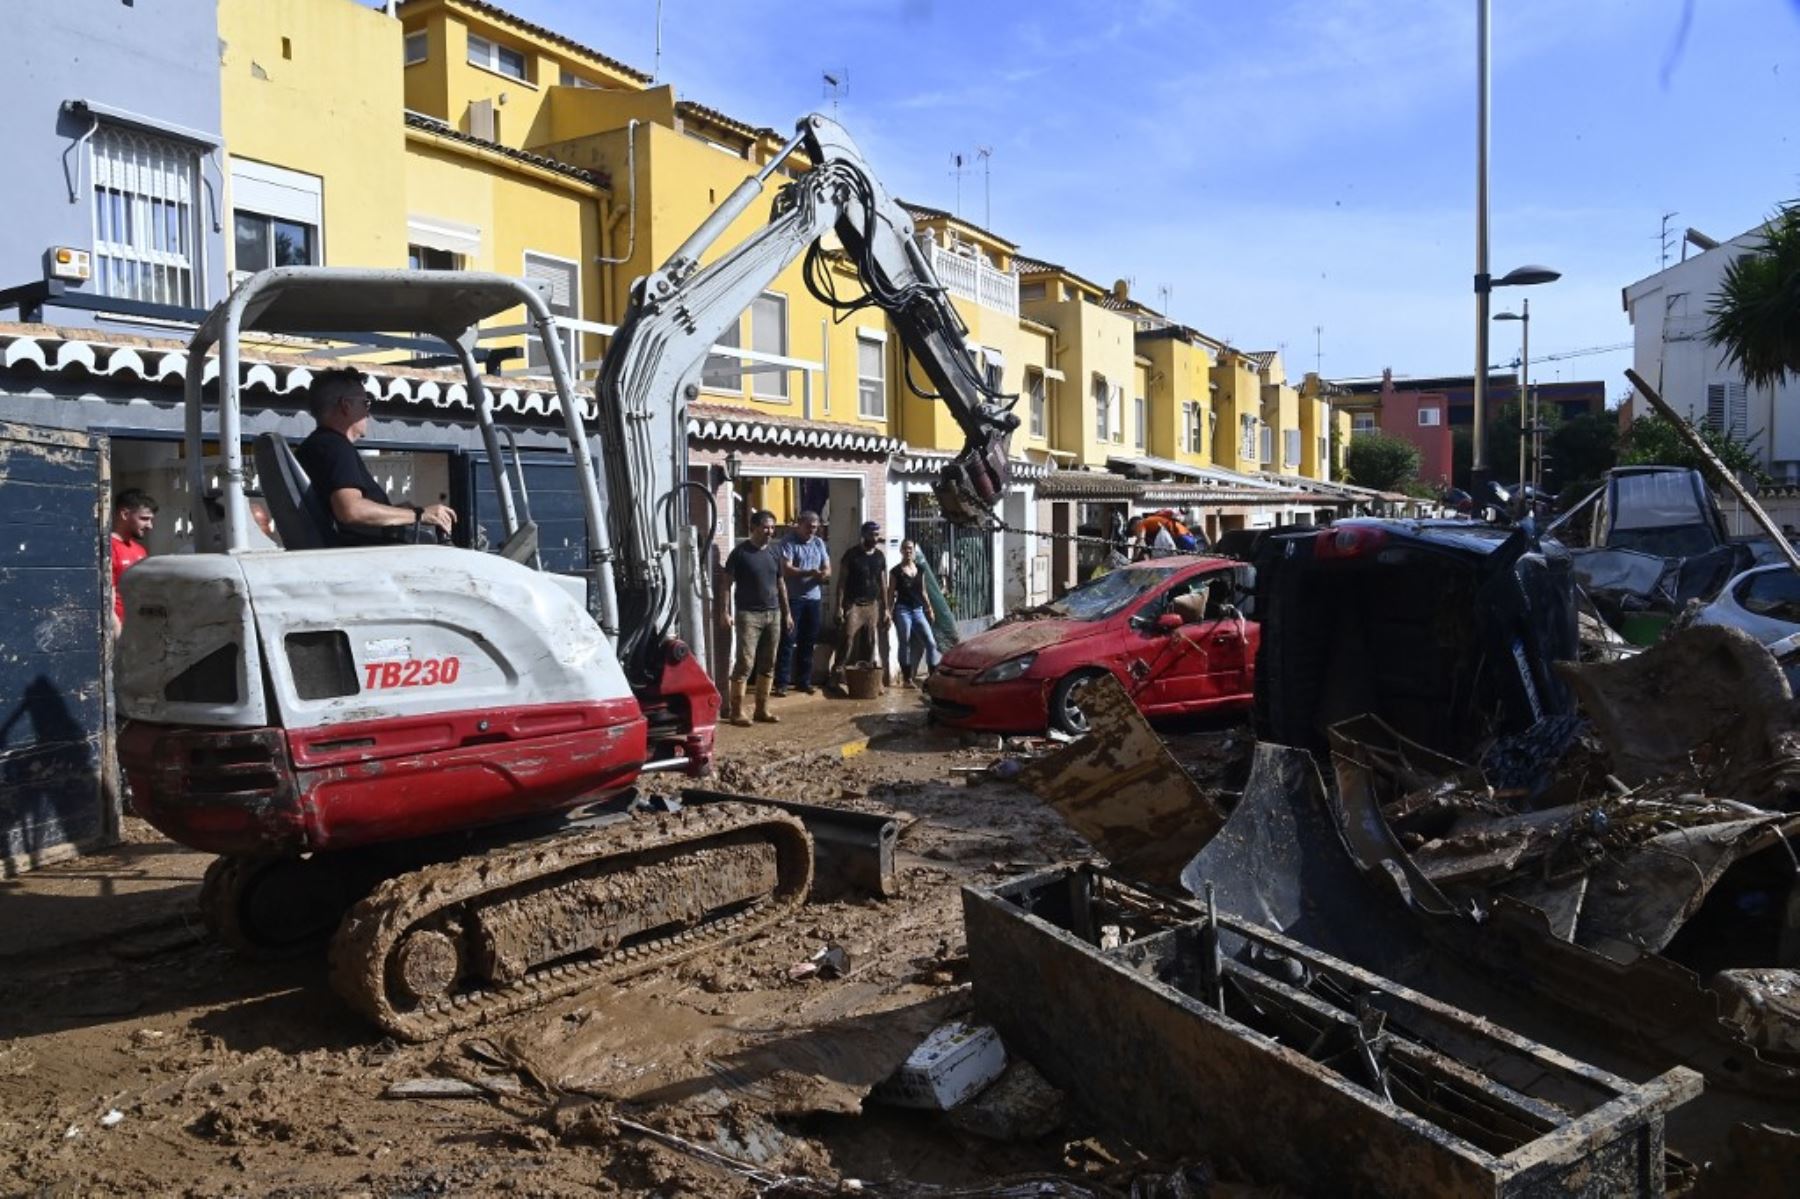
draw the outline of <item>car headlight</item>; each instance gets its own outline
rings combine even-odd
[[[1036,653],[1029,653],[1008,660],[989,668],[978,675],[975,681],[979,683],[995,683],[1015,680],[1025,674],[1035,661]]]

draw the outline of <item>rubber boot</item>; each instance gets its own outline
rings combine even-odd
[[[779,718],[770,712],[768,706],[772,688],[772,678],[766,676],[757,682],[755,692],[755,705],[754,722],[767,723],[780,723]]]
[[[746,681],[742,679],[731,679],[729,683],[728,720],[730,724],[740,727],[749,727],[754,722],[744,715],[744,705],[746,690]]]

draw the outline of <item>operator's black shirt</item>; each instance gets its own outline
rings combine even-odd
[[[771,611],[779,608],[778,584],[780,559],[772,542],[759,550],[749,539],[737,545],[726,559],[725,568],[733,578],[738,612]]]
[[[843,556],[841,563],[844,602],[848,604],[879,601],[883,596],[887,573],[887,565],[884,554],[879,548],[868,552],[859,544],[850,548]]]
[[[337,546],[388,544],[398,539],[379,530],[339,525],[332,512],[330,498],[338,489],[355,489],[366,499],[386,505],[391,503],[387,493],[376,481],[352,443],[342,432],[325,427],[318,427],[304,440],[296,452],[296,457],[321,501],[330,524],[327,532],[331,544]]]

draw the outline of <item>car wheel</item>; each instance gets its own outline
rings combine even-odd
[[[1088,721],[1079,706],[1079,694],[1086,685],[1105,674],[1103,670],[1091,669],[1073,673],[1061,680],[1053,690],[1049,705],[1049,719],[1052,726],[1072,735],[1081,736],[1088,732]]]

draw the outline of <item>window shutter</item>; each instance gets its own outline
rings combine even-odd
[[[1726,389],[1724,384],[1708,384],[1706,390],[1707,410],[1706,421],[1716,431],[1724,431],[1726,427]]]
[[[470,102],[468,113],[468,131],[471,136],[488,141],[498,141],[494,106],[490,98]]]

